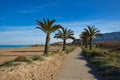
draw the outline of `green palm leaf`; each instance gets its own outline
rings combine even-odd
[[[54,38],[57,38],[58,40],[58,38],[63,40],[63,50],[65,50],[66,46],[66,40],[69,39],[75,39],[73,35],[74,35],[74,32],[70,29],[66,29],[68,28],[64,29],[62,26],[61,29],[62,30],[56,30],[59,31],[55,34]]]
[[[85,36],[89,39],[90,49],[92,49],[92,42],[93,38],[98,37],[102,37],[104,35],[99,32],[101,31],[96,28],[94,27],[96,26],[89,26],[88,24],[87,28],[84,28],[84,32],[82,34],[81,38],[85,38]]]
[[[54,19],[52,20],[47,19],[47,20],[43,18],[43,21],[36,20],[36,21],[38,25],[39,26],[35,27],[41,30],[46,33],[46,40],[45,45],[45,49],[44,53],[47,54],[49,49],[50,35],[52,33],[62,27],[59,25],[54,25],[55,20]]]

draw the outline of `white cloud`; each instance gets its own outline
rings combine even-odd
[[[0,44],[44,44],[45,42],[45,37],[46,37],[45,33],[38,29],[37,29],[33,26],[12,26],[14,27],[10,26],[5,26],[7,27],[2,27],[1,29],[2,31],[0,33]],[[94,21],[92,20],[90,21],[79,21],[67,22],[55,23],[57,24],[61,24],[63,27],[72,29],[73,30],[75,34],[74,36],[77,38],[79,38],[79,35],[87,25],[94,25],[100,30],[101,30],[102,33],[109,32],[120,31],[120,21],[111,21],[95,20]],[[54,39],[53,37],[55,33],[54,32],[51,36],[51,43],[60,41],[62,41],[58,39]],[[72,40],[68,40],[69,43]]]
[[[83,30],[83,29],[87,27],[87,25],[92,25],[90,26],[95,25],[95,27],[97,27],[100,31],[101,29],[102,34],[103,33],[109,32],[120,31],[120,21],[113,21],[107,20],[109,21],[99,20],[92,20],[90,21],[80,21],[68,22],[64,23],[66,22],[60,23],[63,27],[64,27],[72,29],[74,32],[75,30],[75,34],[80,34]]]
[[[43,44],[44,42],[44,37],[45,35],[41,30],[37,29],[33,28],[35,27],[29,26],[31,27],[25,26],[27,27],[23,26],[17,26],[11,27],[13,26],[8,26],[3,28],[1,28],[5,31],[1,31],[0,34],[0,44],[15,44],[13,45],[20,44],[37,44],[35,43]]]

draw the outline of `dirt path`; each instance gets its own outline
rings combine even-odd
[[[87,62],[82,55],[83,54],[79,54],[81,53],[81,48],[77,47],[79,48],[77,48],[71,53],[70,54],[67,58],[65,62],[63,67],[58,75],[57,75],[55,80],[97,80],[90,72],[89,74],[90,69],[87,65]]]

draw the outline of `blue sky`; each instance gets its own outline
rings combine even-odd
[[[1,9],[0,16],[0,45],[4,45],[9,44],[9,45],[26,44],[44,44],[45,42],[45,35],[42,31],[35,28],[37,25],[35,20],[37,19],[42,20],[42,18],[56,19],[56,24],[60,24],[64,27],[72,29],[74,32],[75,30],[75,37],[78,38],[80,37],[78,36],[87,25],[94,25],[99,29],[100,29],[102,33],[118,31],[120,31],[120,0],[0,0],[0,11]],[[54,34],[54,32],[51,37],[51,42],[50,43],[60,41],[53,38]]]

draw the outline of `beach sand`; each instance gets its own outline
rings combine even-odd
[[[37,47],[24,48],[10,49],[0,49],[0,64],[4,63],[4,62],[9,60],[13,60],[17,57],[22,55],[30,57],[31,56],[38,55],[42,55],[44,52],[44,46],[39,46]],[[50,52],[56,51],[61,49],[61,46],[50,46],[50,50],[49,48]]]

